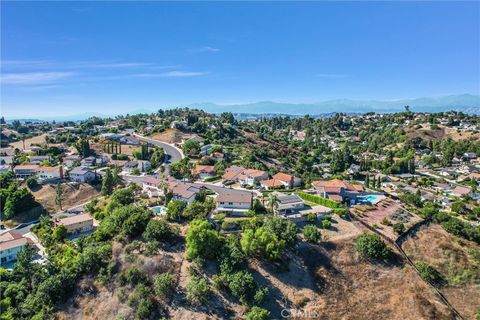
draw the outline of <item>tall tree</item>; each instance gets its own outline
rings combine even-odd
[[[59,206],[60,210],[62,210],[62,206],[64,195],[63,189],[62,187],[62,183],[58,183],[55,190],[55,204]]]
[[[109,167],[106,171],[105,175],[102,180],[102,186],[101,193],[105,196],[112,194],[114,186],[114,178],[110,169]]]

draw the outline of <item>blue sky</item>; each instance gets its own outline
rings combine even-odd
[[[140,109],[156,110],[161,107],[199,102],[242,103],[268,100],[282,102],[314,102],[340,98],[389,100],[393,99],[437,96],[465,93],[480,94],[480,2],[249,2],[245,3],[221,2],[1,2],[1,9],[2,114],[8,117],[18,116],[25,117],[70,115],[87,112],[122,113]]]

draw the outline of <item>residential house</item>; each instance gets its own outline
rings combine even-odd
[[[12,231],[5,232],[0,235],[0,257],[1,265],[3,266],[8,263],[16,261],[17,255],[26,245],[31,244],[33,245],[33,241],[29,238],[25,237],[21,234],[14,230],[10,230]]]
[[[450,194],[453,196],[458,197],[462,197],[468,195],[472,193],[472,189],[471,187],[463,186],[456,186],[451,192]]]
[[[182,121],[172,121],[170,125],[170,128],[173,129],[178,129],[188,126],[188,122],[184,120],[180,120]]]
[[[360,193],[364,191],[364,187],[360,184],[352,184],[348,182],[342,180],[336,179],[321,181],[315,181],[311,183],[315,191],[322,196],[337,201],[342,202],[346,199],[354,200]]]
[[[200,192],[200,188],[190,183],[182,182],[170,177],[166,180],[160,179],[156,177],[147,176],[143,178],[142,183],[143,190],[148,193],[150,197],[160,196],[164,196],[164,187],[173,195],[172,199],[177,200],[182,200],[188,203],[192,203],[195,199],[197,194]]]
[[[215,167],[210,165],[201,165],[197,164],[195,168],[193,170],[193,174],[198,176],[200,179],[204,179],[210,177],[214,177],[216,174]]]
[[[217,205],[216,211],[220,213],[224,213],[232,215],[243,215],[252,208],[253,195],[251,192],[229,189],[222,189],[217,195],[215,200]]]
[[[0,165],[0,173],[4,173],[12,170],[12,169],[11,165]]]
[[[477,158],[477,155],[475,153],[471,152],[467,152],[463,154],[463,158],[466,160],[473,160]]]
[[[64,164],[67,168],[71,168],[77,165],[80,165],[81,161],[81,157],[77,155],[70,155],[72,156],[68,156],[62,159]]]
[[[130,145],[138,145],[140,144],[140,140],[138,138],[131,136],[125,136],[120,138],[120,142],[123,143]]]
[[[276,205],[274,205],[274,209],[275,213],[282,215],[294,214],[301,210],[305,207],[303,200],[295,193],[289,194],[280,193],[276,192],[275,195],[277,199]]]
[[[440,183],[434,182],[434,183],[430,188],[436,192],[445,193],[443,194],[452,192],[452,188],[449,184],[445,183]]]
[[[49,156],[30,156],[30,163],[33,164],[40,164],[42,162],[46,161],[50,161],[53,159]]]
[[[37,174],[37,170],[39,167],[39,165],[31,164],[27,164],[23,165],[18,165],[14,167],[14,173],[16,178],[25,179],[26,179]]]
[[[95,166],[96,164],[96,160],[97,160],[94,156],[90,156],[81,160],[81,166],[86,166],[90,167],[91,166]]]
[[[285,186],[285,185],[282,181],[275,179],[267,179],[269,180],[264,180],[260,182],[261,186],[267,190],[282,188],[286,187]]]
[[[76,167],[69,172],[69,176],[71,180],[76,182],[83,183],[87,183],[95,180],[96,178],[96,174],[93,170],[88,167],[84,167],[80,166],[82,167]]]
[[[208,155],[210,154],[212,149],[212,145],[210,144],[205,145],[201,146],[200,150],[200,154],[203,155]]]
[[[112,167],[123,168],[128,162],[128,160],[110,160],[108,164],[108,166]]]
[[[60,166],[49,167],[43,166],[39,166],[37,169],[37,175],[42,179],[46,180],[59,179],[64,179],[63,166],[58,165]]]
[[[240,183],[242,185],[248,185],[252,186],[256,183],[268,179],[268,173],[264,171],[260,170],[252,169],[247,169],[240,167],[231,167],[223,174],[223,179],[227,181],[232,181]]]
[[[93,230],[93,225],[94,219],[89,214],[85,213],[84,214],[80,214],[60,219],[55,220],[55,226],[63,225],[67,230],[68,234],[76,234]]]
[[[113,133],[102,133],[104,134],[100,134],[99,137],[110,140],[121,139],[123,136],[123,134]]]
[[[162,184],[164,180],[154,177],[148,176],[142,179],[142,189],[150,196],[148,197],[153,197],[163,195]],[[166,180],[165,183],[169,183]]]
[[[278,173],[274,175],[273,174],[272,179],[261,181],[261,185],[268,189],[282,187],[289,189],[292,188],[297,187],[301,185],[301,179],[288,174],[282,173]]]
[[[359,171],[360,173],[360,166],[356,164],[351,164],[347,171],[348,173],[353,175],[358,173]]]
[[[211,157],[215,159],[222,159],[226,156],[223,153],[219,152],[215,152],[211,154]]]
[[[12,165],[13,163],[14,157],[12,156],[0,156],[0,165]]]
[[[9,147],[7,148],[0,148],[0,155],[5,156],[13,156],[14,154],[14,148]]]
[[[151,163],[149,161],[145,160],[133,160],[135,161],[130,161],[125,164],[123,169],[128,172],[132,172],[134,169],[138,169],[140,172],[144,172],[148,171],[151,167]]]
[[[189,183],[187,183],[175,181],[176,182],[171,182],[169,185],[170,192],[172,193],[173,197],[172,199],[177,200],[181,200],[185,201],[190,204],[191,203],[195,200],[196,196],[200,191],[200,188],[197,187]]]

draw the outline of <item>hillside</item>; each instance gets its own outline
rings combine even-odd
[[[301,242],[295,251],[288,254],[289,259],[288,266],[280,270],[277,265],[254,259],[249,261],[249,268],[258,283],[268,287],[269,291],[264,307],[272,312],[272,318],[281,318],[283,309],[288,309],[291,314],[321,315],[322,319],[451,319],[451,312],[439,300],[418,275],[399,258],[390,264],[374,264],[361,260],[354,251],[355,236],[338,240],[323,242],[318,246]],[[139,255],[133,262],[125,252],[126,248],[119,244],[115,244],[113,251],[120,270],[124,270],[128,266],[133,264],[138,266],[150,276],[167,270],[173,274],[176,280],[176,289],[173,296],[163,299],[157,297],[163,311],[172,319],[236,319],[244,317],[245,309],[232,297],[215,289],[213,293],[205,303],[199,306],[189,304],[185,299],[185,289],[190,277],[191,263],[184,259],[183,240],[172,246],[162,249],[157,255],[150,257]],[[60,319],[108,319],[121,314],[126,318],[133,317],[133,310],[125,299],[133,289],[119,287],[117,283],[105,286],[88,278],[83,280],[74,297],[67,302],[60,314]],[[216,265],[209,262],[205,267],[204,276],[209,282],[213,282],[212,274],[216,273]],[[354,223],[354,227],[363,232],[363,227]]]
[[[446,284],[440,289],[454,307],[467,319],[474,319],[477,308],[480,304],[480,246],[470,241],[462,239],[446,232],[443,228],[436,224],[432,224],[423,228],[405,242],[402,246],[407,254],[415,262],[427,262],[439,271],[445,279]]]
[[[93,186],[85,183],[81,184],[62,184],[63,194],[62,210],[72,207],[85,203],[100,196],[99,190]],[[40,203],[48,212],[53,213],[60,210],[59,206],[55,202],[56,191],[54,185],[44,185],[39,189],[32,192],[36,201]]]

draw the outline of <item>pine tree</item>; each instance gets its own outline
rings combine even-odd
[[[106,196],[112,194],[114,185],[114,178],[110,169],[109,167],[106,171],[105,176],[103,177],[101,193]]]

